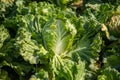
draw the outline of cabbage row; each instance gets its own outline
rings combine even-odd
[[[119,7],[120,1],[118,0],[61,0],[40,0],[42,1],[36,0],[1,0],[0,3],[0,80],[120,80],[120,22],[120,5]]]

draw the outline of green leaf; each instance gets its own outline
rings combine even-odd
[[[82,62],[79,58],[77,62],[74,62],[71,58],[66,56],[67,57],[63,56],[55,55],[53,58],[53,65],[52,63],[54,78],[56,80],[62,80],[60,79],[69,80],[67,79],[72,80],[84,80],[84,76],[85,74],[84,70],[85,66],[85,64],[86,63]]]
[[[111,18],[108,25],[108,30],[110,34],[110,36],[112,36],[116,38],[120,38],[119,33],[120,35],[120,28],[119,30],[120,20],[120,15],[114,14]]]
[[[31,77],[29,80],[49,80],[48,77],[48,73],[45,71],[41,69],[42,70],[40,70],[33,75]]]
[[[41,44],[39,44],[40,40],[41,42],[40,37],[42,36],[38,36],[41,35],[39,33],[40,32],[37,32],[38,31],[39,31],[39,27],[40,27],[36,19],[35,21],[35,18],[37,17],[35,17],[31,15],[32,16],[27,16],[21,19],[23,20],[23,21],[21,25],[22,27],[19,28],[17,33],[16,40],[16,44],[15,42],[16,47],[19,51],[19,53],[25,60],[30,62],[32,64],[36,64],[40,61],[39,59],[42,54],[45,55],[46,55],[47,52]],[[28,19],[31,18],[31,20]],[[33,30],[37,30],[35,31]],[[38,33],[39,34],[37,35],[37,34]],[[39,39],[39,42],[38,41]]]
[[[0,49],[3,45],[4,41],[8,38],[9,38],[9,34],[7,30],[4,26],[0,26],[0,35],[1,33],[0,38]]]
[[[64,23],[64,21],[59,19],[54,19],[56,20],[51,20],[53,21],[51,25],[48,25],[49,23],[46,24],[46,26],[44,26],[42,33],[48,49],[51,49],[54,53],[59,55],[64,54],[68,51],[66,50],[70,50],[68,49],[72,46],[72,42],[75,34],[71,34],[73,33],[74,33],[74,32],[70,26],[68,28],[66,20]],[[70,24],[72,25],[71,22]],[[71,32],[70,30],[71,28]],[[74,29],[74,26],[73,27]]]
[[[119,70],[120,65],[119,56],[120,55],[111,55],[109,56],[105,58],[104,57],[104,61],[105,65],[103,66],[107,66],[105,67],[110,66]]]
[[[105,68],[105,69],[101,71],[101,75],[98,76],[98,80],[119,80],[120,78],[120,73],[116,70],[113,68],[107,67],[109,68]]]
[[[100,52],[102,43],[102,39],[99,32],[100,32],[101,25],[100,25],[93,15],[91,15],[91,18],[84,22],[82,22],[80,23],[84,24],[77,29],[78,31],[76,32],[78,32],[76,36],[78,38],[75,40],[75,44],[73,45],[73,49],[69,52],[72,53],[78,52],[82,60],[84,60],[88,62],[89,64],[89,62],[93,63],[94,61],[98,60],[98,53]],[[85,16],[82,18],[80,19],[86,20],[86,17]],[[95,24],[92,24],[93,23]]]
[[[7,71],[3,70],[0,70],[0,79],[3,80],[11,80],[8,76],[8,75]]]
[[[40,60],[39,61],[39,56],[42,54],[43,55],[47,54],[47,52],[43,47],[43,46],[39,44],[34,40],[31,39],[31,33],[29,33],[28,29],[22,28],[20,30],[19,28],[18,34],[16,40],[16,48],[18,48],[19,52],[20,55],[24,57],[23,58],[27,61],[28,61],[32,64],[37,64]]]

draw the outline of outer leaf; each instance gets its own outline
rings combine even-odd
[[[113,68],[108,67],[108,68],[105,69],[101,71],[101,75],[98,76],[98,80],[120,80],[120,73]]]
[[[120,38],[120,34],[119,36],[120,32],[120,15],[115,14],[115,16],[114,14],[108,24],[108,28],[110,35],[116,37],[116,38]]]
[[[99,33],[101,27],[100,23],[96,20],[95,16],[91,13],[89,13],[89,18],[90,16],[89,20],[85,15],[83,18],[79,18],[85,20],[86,21],[82,21],[81,19],[81,24],[83,24],[79,27],[77,27],[78,32],[76,36],[77,38],[75,41],[76,44],[73,45],[74,48],[72,48],[74,49],[69,52],[71,53],[78,52],[82,59],[83,60],[88,61],[86,62],[90,63],[88,62],[93,63],[98,59],[98,52],[100,52],[101,48],[102,40]]]
[[[4,26],[0,26],[0,35],[1,33],[0,38],[0,49],[3,45],[3,43],[9,36],[9,32],[8,34],[7,28],[6,30]]]
[[[83,62],[78,58],[77,62],[74,62],[71,58],[66,56],[67,57],[62,56],[62,57],[58,55],[55,55],[53,58],[53,64],[52,64],[54,75],[54,79],[57,80],[62,80],[60,79],[69,80],[67,79],[72,80],[84,80],[84,76],[85,74],[84,70],[85,66],[85,63]]]
[[[33,74],[29,80],[49,80],[48,77],[48,73],[45,71],[41,69],[41,70],[38,71],[40,72],[36,72],[34,76]]]
[[[3,80],[10,80],[9,76],[8,78],[8,73],[6,71],[2,70],[0,70],[0,79]]]
[[[111,55],[109,56],[104,58],[104,61],[105,65],[103,66],[107,67],[110,66],[117,69],[118,70],[120,70],[120,66],[119,55]]]
[[[39,61],[40,56],[45,55],[46,55],[47,51],[41,46],[43,45],[37,44],[39,43],[35,40],[34,40],[34,34],[37,36],[34,31],[35,26],[34,28],[33,25],[34,27],[33,22],[34,21],[30,21],[28,19],[30,18],[26,19],[28,20],[28,22],[24,22],[24,25],[21,25],[24,27],[19,28],[18,33],[16,39],[16,47],[18,48],[19,52],[23,58],[27,61],[28,61],[32,64],[37,64],[40,60]],[[32,38],[33,35],[33,40]],[[33,27],[33,31],[32,29]],[[35,37],[35,38],[36,40],[36,37]]]

